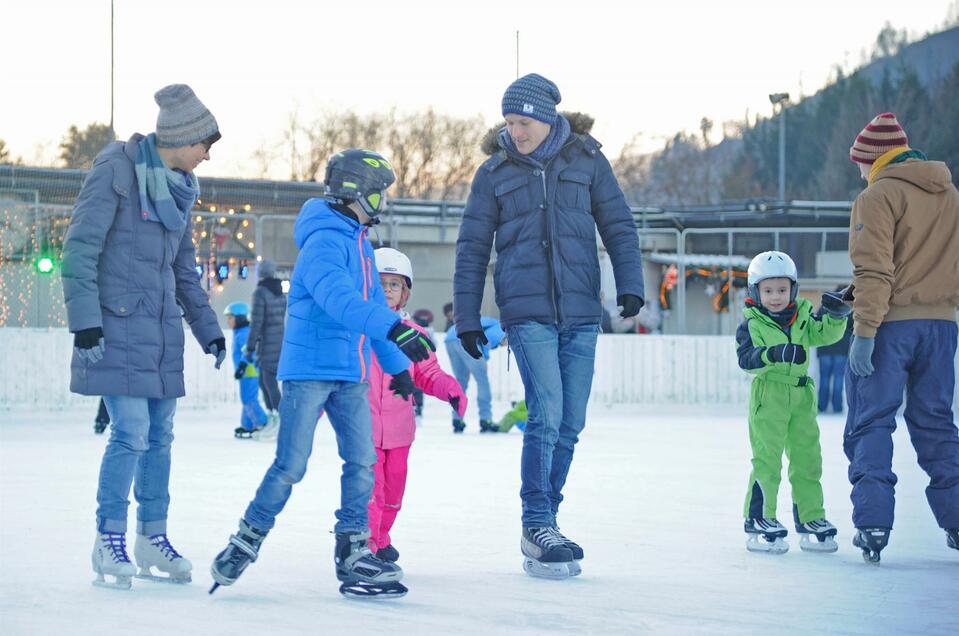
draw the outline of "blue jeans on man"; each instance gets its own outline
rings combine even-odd
[[[169,493],[170,459],[176,398],[154,399],[125,396],[102,396],[112,421],[111,432],[101,464],[97,494],[97,527],[99,532],[126,533],[130,490],[132,484],[137,504],[137,533],[149,536],[166,533]]]
[[[843,390],[845,370],[848,356],[835,354],[818,354],[820,376],[818,390],[818,412],[826,412],[831,403],[834,412],[841,413],[843,409]]]
[[[488,374],[488,364],[485,357],[475,359],[466,352],[460,341],[458,339],[446,342],[447,353],[450,359],[454,377],[466,393],[471,374],[476,380],[477,386],[477,403],[481,420],[492,421],[492,397]],[[455,409],[452,417],[458,418]]]
[[[893,445],[892,435],[896,427],[896,415],[906,389],[905,421],[921,467],[931,478],[925,494],[939,526],[943,528],[959,528],[959,436],[952,409],[955,387],[955,358],[957,347],[957,324],[952,321],[917,319],[883,323],[877,331],[872,359],[876,371],[868,377],[857,376],[848,369],[846,374],[848,410],[844,439],[844,449],[849,461],[849,479],[852,485],[853,519],[855,527],[893,527],[896,477],[892,469]]]
[[[303,480],[312,448],[317,422],[325,410],[335,432],[339,455],[343,461],[341,484],[341,507],[336,513],[335,533],[364,532],[368,529],[367,511],[374,484],[373,468],[377,460],[372,438],[372,424],[368,396],[369,384],[340,381],[317,381],[285,380],[283,386],[279,409],[280,421],[275,460],[266,473],[243,517],[249,525],[261,531],[268,531],[274,526],[276,516],[281,512],[290,496],[293,484]]]
[[[528,412],[528,418],[523,440],[521,475],[522,522],[524,527],[555,526],[558,507],[563,499],[562,491],[572,462],[575,444],[585,425],[586,410],[592,383],[598,328],[597,324],[571,326],[523,322],[507,328],[507,336],[523,381]]]

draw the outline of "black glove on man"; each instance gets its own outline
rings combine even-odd
[[[773,362],[784,362],[794,364],[803,364],[806,360],[806,353],[803,346],[791,343],[786,344],[780,344],[767,348],[766,353],[767,358]]]
[[[226,353],[226,349],[225,338],[221,337],[213,340],[207,346],[207,353],[215,357],[215,368],[218,370],[225,359]]]
[[[435,352],[436,348],[432,341],[426,336],[414,328],[404,324],[402,321],[398,321],[396,325],[391,329],[388,335],[388,339],[396,343],[404,354],[413,362],[420,362],[428,359],[431,352]]]
[[[388,387],[394,394],[399,396],[408,401],[415,388],[413,381],[409,372],[405,370],[393,376]]]
[[[842,297],[842,292],[824,292],[821,298],[821,305],[819,314],[826,313],[835,318],[842,318],[846,317],[852,313],[852,308],[843,302]]]
[[[626,318],[636,316],[639,312],[644,304],[644,301],[638,296],[630,294],[624,294],[617,297],[617,305],[624,307],[619,317]]]
[[[468,331],[457,335],[458,336],[464,349],[473,359],[480,359],[483,355],[481,345],[488,345],[488,341],[483,331]]]
[[[101,327],[95,327],[78,331],[74,333],[74,345],[75,351],[80,358],[90,363],[97,363],[102,359],[105,351],[105,344]]]

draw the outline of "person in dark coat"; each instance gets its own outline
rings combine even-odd
[[[154,567],[178,581],[190,580],[191,563],[176,552],[167,538],[168,492],[173,422],[177,398],[183,396],[184,318],[202,349],[214,357],[217,370],[225,357],[225,339],[196,274],[190,213],[200,192],[194,169],[209,157],[211,145],[220,138],[217,121],[187,85],[169,85],[154,94],[160,109],[155,133],[110,143],[96,158],[77,198],[63,247],[62,277],[69,329],[74,335],[70,389],[77,394],[102,396],[112,420],[111,434],[100,466],[93,565],[100,583],[108,584],[103,575],[115,576],[114,586],[129,587],[133,568],[126,550],[127,510],[131,484],[138,504],[135,555],[142,572]]]
[[[480,312],[491,250],[495,241],[496,259],[494,274],[495,300],[524,384],[529,414],[521,459],[523,554],[541,563],[579,561],[583,553],[580,547],[558,532],[556,517],[578,436],[583,429],[593,373],[596,341],[602,315],[597,230],[611,258],[622,316],[636,316],[643,304],[642,261],[634,219],[599,143],[588,134],[593,119],[580,115],[556,114],[561,95],[557,85],[540,75],[530,74],[516,80],[504,93],[501,106],[506,125],[488,135],[483,148],[491,155],[475,174],[457,241],[453,306],[457,333],[465,351],[480,359],[485,341]],[[531,565],[530,574],[562,576],[579,572],[575,566]]]
[[[259,265],[259,280],[253,295],[252,311],[248,337],[246,345],[246,361],[252,363],[255,355],[259,372],[259,384],[268,414],[268,424],[259,432],[260,440],[274,437],[279,425],[278,411],[281,394],[277,379],[277,369],[284,336],[287,302],[282,290],[281,281],[275,277],[275,264],[270,259],[264,259]]]
[[[834,412],[843,413],[843,394],[844,376],[847,363],[849,348],[852,336],[853,320],[848,320],[843,336],[840,340],[832,344],[816,348],[819,368],[818,407],[818,412],[825,413],[831,404]],[[845,291],[845,286],[839,286],[834,291],[841,292]]]

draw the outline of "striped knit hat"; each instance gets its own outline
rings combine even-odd
[[[898,147],[908,146],[908,139],[905,132],[898,122],[894,113],[886,112],[878,115],[860,132],[850,150],[850,159],[855,162],[865,164],[871,164],[882,155],[892,149]]]
[[[515,80],[506,90],[502,99],[502,112],[504,116],[511,113],[527,116],[547,124],[552,125],[556,120],[556,106],[561,100],[561,94],[555,83],[540,75],[532,73]]]
[[[216,119],[198,98],[190,87],[184,84],[173,84],[160,89],[155,94],[155,101],[160,107],[156,127],[157,147],[175,148],[189,146],[211,138],[215,142],[220,136]]]

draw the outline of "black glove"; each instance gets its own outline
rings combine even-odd
[[[624,307],[619,317],[626,318],[636,316],[639,312],[644,304],[643,299],[635,295],[629,294],[624,294],[617,297],[617,305]]]
[[[404,400],[409,401],[409,397],[413,392],[415,388],[410,374],[406,369],[392,377],[388,388],[395,394],[403,398]]]
[[[238,380],[242,379],[245,374],[248,364],[246,361],[241,361],[236,370],[234,374],[234,379]]]
[[[78,331],[74,333],[74,345],[75,351],[80,358],[90,363],[96,363],[101,360],[105,351],[105,344],[101,327],[95,327]]]
[[[435,346],[429,338],[414,328],[406,325],[401,321],[398,321],[388,334],[388,338],[397,344],[403,353],[413,362],[420,362],[428,359],[431,352],[436,350]]]
[[[843,292],[824,292],[821,298],[820,316],[824,312],[835,318],[843,318],[848,316],[852,311],[851,307],[842,301]]]
[[[221,337],[213,340],[207,346],[206,352],[211,355],[215,356],[215,368],[218,370],[225,359],[226,351],[225,338]]]
[[[459,396],[454,396],[449,399],[449,403],[453,410],[459,413],[459,408],[460,400]]]
[[[794,364],[803,364],[806,360],[806,353],[804,347],[800,345],[790,343],[788,344],[780,344],[767,348],[766,353],[768,359],[773,362],[784,362]]]
[[[480,359],[483,355],[481,345],[488,345],[488,341],[483,331],[468,331],[457,335],[458,336],[464,349],[473,359]]]

